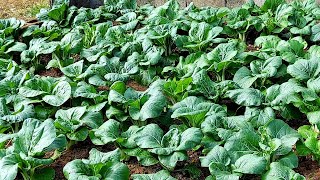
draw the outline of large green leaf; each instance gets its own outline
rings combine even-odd
[[[201,165],[203,167],[209,167],[210,164],[213,163],[218,167],[221,166],[228,166],[230,164],[231,160],[229,156],[227,151],[223,147],[219,146],[215,146],[205,157],[200,157]]]
[[[66,102],[71,96],[71,87],[69,83],[65,81],[61,81],[55,86],[51,94],[53,95],[47,95],[43,97],[43,100],[47,103],[53,106],[60,106]]]
[[[159,155],[159,159],[160,163],[164,165],[166,167],[170,169],[173,169],[176,165],[178,161],[183,161],[188,159],[188,157],[186,153],[180,152],[175,152],[171,154],[166,156],[164,155]]]
[[[144,103],[139,111],[141,111],[140,112],[139,120],[143,120],[142,121],[152,118],[155,118],[160,116],[163,110],[166,105],[166,99],[164,95],[160,92],[159,91],[155,93],[152,93],[150,98]]]
[[[79,106],[81,107],[75,107],[67,109],[66,110],[62,109],[58,110],[55,115],[56,118],[55,122],[55,126],[60,132],[65,134],[67,135],[69,139],[77,141],[83,141],[87,138],[88,134],[88,130],[89,128],[93,128],[94,129],[99,127],[103,122],[103,118],[101,112],[87,111],[87,107],[83,107]]]
[[[200,125],[204,120],[206,115],[210,109],[214,104],[203,99],[198,97],[192,96],[190,96],[179,102],[173,105],[172,109],[174,113],[170,116],[173,118],[184,117],[190,121],[190,125],[192,126],[199,127]]]
[[[287,124],[284,122],[280,120],[273,120],[267,124],[266,129],[267,133],[269,134],[272,139],[279,139],[281,140],[281,144],[279,148],[277,149],[276,153],[279,155],[284,155],[292,151],[292,146],[297,142],[300,137],[298,133],[298,132],[293,129]]]
[[[163,136],[163,132],[161,128],[156,124],[149,124],[136,133],[135,139],[134,140],[140,148],[160,148],[161,146],[161,140]]]
[[[237,83],[240,87],[244,88],[248,88],[252,86],[251,85],[259,78],[255,76],[254,76],[250,70],[246,67],[243,67],[239,69],[238,70],[234,76],[233,79],[233,81]]]
[[[47,120],[42,123],[40,121],[33,119],[28,119],[26,120],[25,120],[21,129],[18,134],[18,136],[15,140],[13,145],[17,147],[13,150],[18,153],[22,152],[26,154],[27,155],[33,156],[39,153],[41,153],[55,141],[56,137],[56,130],[55,128],[52,120]]]
[[[86,107],[73,107],[66,110],[62,109],[61,109],[56,112],[55,117],[58,118],[69,120],[78,120],[83,116],[86,111]]]
[[[203,137],[203,135],[200,129],[192,127],[193,128],[189,128],[186,130],[181,134],[180,143],[176,150],[179,151],[184,150],[188,150],[193,148],[199,144]]]
[[[238,51],[235,43],[231,42],[229,43],[227,43],[219,44],[214,50],[207,54],[207,57],[211,65],[208,69],[209,70],[214,70],[218,72],[219,72],[224,69],[226,69],[229,64],[232,63],[236,63],[236,62],[235,58],[238,53]]]
[[[314,112],[309,112],[307,113],[307,117],[310,123],[313,124],[317,125],[318,128],[320,128],[320,121],[319,117],[320,115],[320,111],[312,111]]]
[[[235,162],[235,167],[234,171],[246,174],[261,174],[266,171],[267,166],[267,162],[266,158],[257,155],[251,154],[247,154],[242,156]]]
[[[30,97],[35,97],[41,95],[50,93],[53,87],[52,86],[52,82],[50,78],[35,78],[25,82],[24,87],[23,85],[20,89],[19,87],[19,94],[20,94],[25,97],[32,98]]]
[[[153,174],[136,174],[132,175],[133,180],[177,180],[171,176],[169,172],[165,170],[162,170],[158,172]]]
[[[235,103],[236,103],[243,106],[259,106],[264,102],[264,98],[263,94],[259,90],[251,88],[247,88],[245,89],[241,89],[231,90],[226,93],[226,96],[235,101]]]
[[[107,144],[111,142],[117,141],[120,136],[120,123],[112,119],[110,119],[103,124],[97,129],[93,129],[90,133],[90,138],[94,145],[103,145]]]
[[[107,179],[114,179],[125,180],[129,179],[129,171],[128,167],[124,164],[120,162],[118,158],[114,158],[115,155],[119,156],[120,152],[113,151],[106,153],[102,153],[96,150],[97,149],[92,149],[88,160],[85,159],[81,160],[77,159],[70,162],[62,169],[66,178],[71,180],[76,179],[88,179],[92,180]]]
[[[224,147],[229,153],[230,157],[233,162],[242,156],[246,154],[255,154],[260,152],[259,144],[261,141],[261,136],[254,130],[252,126],[246,124],[246,128],[245,126],[238,132],[232,134],[226,141]]]
[[[320,41],[320,24],[318,24],[314,25],[311,29],[311,35],[310,40],[314,42],[316,42]]]
[[[0,160],[0,168],[1,166],[0,178],[4,180],[12,180],[16,179],[17,174],[18,172],[19,162],[21,161],[20,157],[16,154],[12,154],[4,157]]]
[[[283,0],[266,0],[262,6],[261,7],[262,10],[267,12],[270,8],[271,11],[275,11],[279,5],[283,4],[284,3],[286,2]]]
[[[216,37],[222,32],[223,28],[218,26],[214,27],[213,27],[209,24],[205,22],[201,22],[199,23],[194,21],[191,23],[191,27],[189,31],[189,36],[184,36],[178,37],[176,43],[178,47],[189,49],[195,51],[199,50],[203,50],[205,48],[209,45],[209,43],[213,42],[215,37]]]
[[[320,62],[318,58],[313,58],[309,60],[300,60],[296,61],[293,65],[289,65],[287,69],[287,71],[290,75],[299,80],[308,80],[312,78],[317,77],[318,74],[319,76],[320,70]]]
[[[295,172],[291,169],[285,166],[284,166],[277,162],[272,162],[270,166],[270,170],[267,172],[262,176],[262,180],[277,179],[282,179],[299,180],[305,180],[305,177]]]
[[[71,77],[75,77],[79,76],[82,72],[83,68],[83,65],[84,61],[82,60],[77,62],[76,62],[65,67],[61,68],[61,70],[66,76]]]

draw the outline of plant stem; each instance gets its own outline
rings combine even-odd
[[[70,140],[67,145],[66,149],[68,150],[69,149],[75,144],[76,144],[76,141],[72,140]]]
[[[244,32],[242,36],[243,39],[242,40],[244,43],[246,40],[246,33]]]
[[[243,33],[239,33],[239,39],[244,42],[246,41],[245,32]]]
[[[19,123],[17,123],[19,122],[15,123],[15,129],[14,131],[16,134],[19,130]]]
[[[134,120],[131,122],[135,125],[139,126],[139,127],[147,125],[147,121]]]
[[[35,168],[32,168],[30,171],[30,179],[33,180],[35,178],[33,178],[35,170]]]
[[[61,156],[61,152],[57,150],[55,150],[53,156],[51,158],[52,160],[56,160],[57,159]]]
[[[261,87],[263,87],[265,83],[266,79],[267,78],[263,78],[262,80]]]
[[[221,81],[225,81],[225,75],[226,67],[224,67],[222,71],[222,77]]]
[[[30,180],[31,178],[26,171],[22,170],[21,173],[23,177],[24,180]]]
[[[217,73],[216,74],[217,81],[221,81],[222,80],[221,76]]]

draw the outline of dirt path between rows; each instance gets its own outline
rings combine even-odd
[[[41,8],[49,7],[49,0],[0,0],[0,19],[14,17],[18,19],[29,20],[30,20],[35,18],[35,14],[37,14]]]

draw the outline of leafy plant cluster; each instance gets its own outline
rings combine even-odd
[[[298,167],[298,156],[311,156],[320,161],[319,129],[320,125],[320,9],[314,0],[286,2],[279,0],[267,0],[261,8],[251,1],[237,8],[196,7],[192,3],[182,10],[176,0],[171,0],[159,7],[148,5],[138,6],[135,0],[107,0],[104,5],[96,9],[74,7],[63,1],[56,1],[51,10],[43,10],[36,16],[42,24],[25,26],[25,22],[13,18],[0,20],[0,179],[11,180],[21,176],[25,179],[53,178],[55,173],[50,164],[75,143],[89,139],[95,146],[116,145],[115,151],[101,152],[94,148],[87,159],[77,159],[68,163],[63,169],[66,179],[129,179],[130,172],[125,162],[134,157],[144,166],[160,165],[164,169],[154,174],[132,174],[131,179],[175,179],[169,173],[179,170],[178,162],[186,162],[189,152],[201,152],[201,168],[208,168],[211,174],[206,179],[228,179],[237,180],[252,174],[265,179],[289,179],[298,180],[306,178],[292,170]],[[286,123],[293,119],[306,119],[310,122],[295,130]],[[59,72],[49,76],[43,75],[44,72]],[[132,82],[140,84],[139,88],[132,86]]]

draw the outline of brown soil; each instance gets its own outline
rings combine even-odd
[[[188,151],[187,153],[189,158],[187,162],[188,163],[186,164],[193,165],[201,170],[201,173],[199,178],[196,178],[200,180],[204,180],[206,177],[210,175],[209,169],[207,168],[205,168],[201,167],[201,163],[199,157],[202,156],[203,156],[200,150],[196,151]],[[189,176],[190,178],[190,175]]]
[[[184,168],[189,165],[193,165],[201,171],[200,177],[196,177],[198,178],[196,179],[203,180],[208,176],[210,175],[208,168],[201,168],[200,166],[200,162],[199,157],[202,153],[199,151],[188,151],[187,153],[189,157],[190,158],[186,161],[178,162],[176,167],[174,171],[170,173],[173,177],[179,180],[191,180],[193,179],[189,173]],[[146,167],[140,165],[136,158],[132,158],[125,164],[127,164],[130,170],[131,175],[134,174],[150,174],[155,173],[163,169],[165,169],[159,164],[155,165]]]
[[[132,175],[135,174],[150,174],[155,173],[161,170],[163,168],[158,164],[151,166],[145,167],[147,166],[143,166],[135,159],[137,158],[133,157],[127,162],[125,162],[130,170],[130,174]]]
[[[74,59],[74,62],[80,61],[81,60],[81,56],[78,54],[74,54],[70,56]]]
[[[189,157],[189,160],[187,160],[191,163],[196,164],[200,164],[200,160],[199,157],[201,156],[201,152],[199,151],[188,151],[187,153]]]
[[[52,54],[45,54],[47,55],[43,54],[39,56],[40,62],[41,64],[46,65],[48,64],[51,59],[52,61]]]
[[[92,147],[92,144],[90,144],[86,142],[81,142],[73,146],[68,150],[63,153],[51,166],[51,167],[55,169],[55,174],[56,172],[55,178],[56,180],[65,179],[63,173],[63,167],[69,162],[75,159],[82,159],[87,158]]]
[[[149,88],[144,86],[143,86],[139,84],[135,81],[130,80],[130,81],[127,82],[127,86],[133,88],[134,90],[141,91],[145,91]]]
[[[111,89],[107,86],[100,86],[96,89],[99,91],[107,91]]]
[[[120,24],[120,22],[114,21],[112,22],[113,26],[121,25]]]
[[[310,125],[309,121],[308,121],[307,117],[303,117],[302,119],[294,119],[286,121],[287,124],[292,128],[297,130],[298,128],[304,125]]]
[[[318,162],[317,161],[313,161],[311,157],[299,157],[299,166],[295,171],[303,175],[309,180],[320,180],[320,166]]]
[[[70,149],[65,151],[50,167],[54,168],[56,173],[55,180],[61,180],[65,179],[63,173],[63,167],[69,162],[75,159],[88,159],[89,152],[92,148],[96,148],[103,152],[107,152],[116,149],[115,145],[94,146],[88,138],[86,141],[75,144]],[[196,151],[188,151],[187,153],[189,157],[188,161],[178,162],[177,166],[173,172],[171,172],[171,176],[179,180],[190,180],[194,179],[203,180],[210,175],[208,168],[201,168],[200,163],[199,157],[202,155],[200,150]],[[320,180],[320,165],[310,157],[299,157],[299,167],[295,171],[305,176],[309,180]],[[134,174],[150,174],[155,173],[163,169],[165,169],[159,164],[147,167],[142,166],[136,159],[135,157],[131,157],[129,161],[125,162],[130,170],[131,175]],[[197,168],[201,171],[200,177],[196,177],[192,178],[190,173],[184,167],[191,165]],[[241,178],[247,180],[259,180],[261,176],[251,175],[246,175]]]
[[[38,74],[41,76],[46,76],[55,77],[59,77],[63,76],[63,73],[59,70],[61,69],[55,68],[50,68],[52,69],[40,71]]]
[[[79,142],[71,147],[70,149],[65,151],[50,167],[54,168],[56,174],[55,177],[56,180],[61,180],[65,179],[64,175],[63,174],[63,167],[69,162],[76,159],[87,159],[89,155],[90,150],[93,148],[95,148],[99,150],[99,151],[106,152],[116,149],[116,147],[112,145],[98,146],[94,146],[89,139],[85,140],[87,141]]]
[[[41,22],[36,19],[30,19],[26,24],[21,27],[21,29],[26,29],[30,26],[35,25],[39,25],[43,23]],[[22,39],[22,37],[19,38]],[[20,42],[22,42],[21,40]]]
[[[247,47],[247,51],[250,51],[251,52],[259,50],[259,47],[255,47],[254,45],[250,44],[248,44]]]

